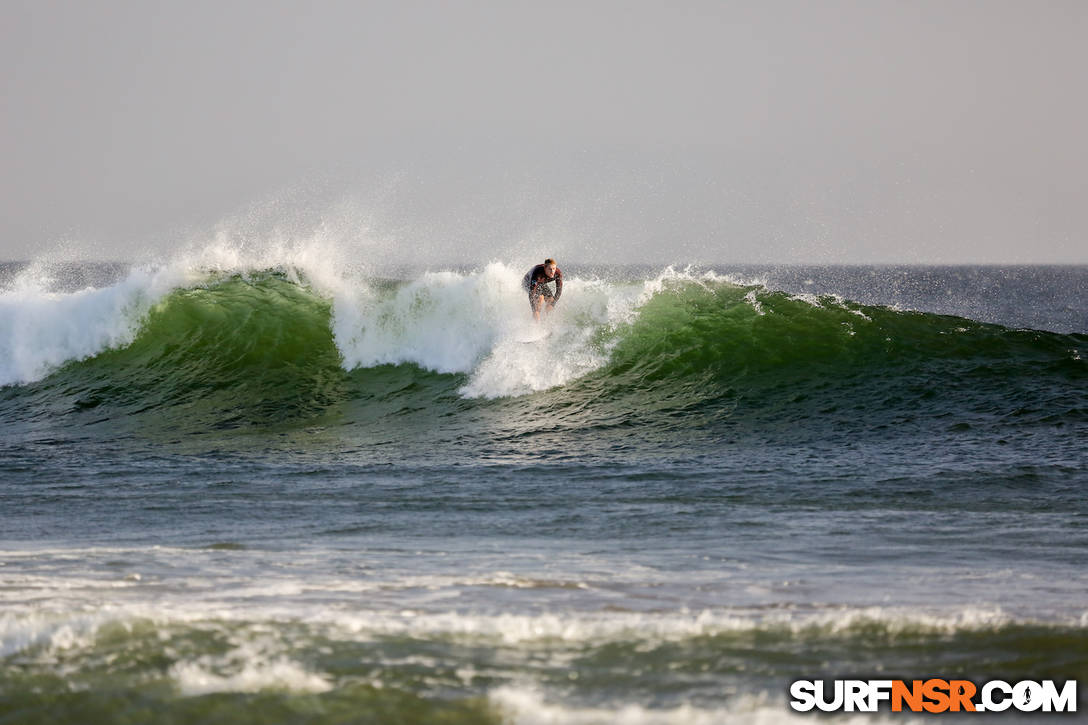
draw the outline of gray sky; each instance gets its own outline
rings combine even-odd
[[[106,1],[0,0],[0,258],[28,258],[61,245],[82,255],[122,258],[192,240],[223,224],[242,235],[273,226],[332,225],[352,244],[407,261],[450,259],[471,262],[538,252],[587,261],[712,262],[1088,262],[1088,2],[1028,0],[653,2],[428,2]]]

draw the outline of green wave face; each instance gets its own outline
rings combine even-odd
[[[331,304],[279,275],[268,274],[245,278],[238,276],[209,281],[205,286],[176,290],[151,309],[136,339],[126,348],[106,351],[87,361],[70,364],[43,383],[52,393],[61,395],[74,411],[110,415],[167,414],[170,424],[184,428],[227,429],[250,425],[266,425],[315,416],[343,397],[345,377],[329,328]]]
[[[802,299],[778,292],[723,283],[702,284],[682,283],[667,288],[642,307],[636,321],[619,334],[608,367],[581,385],[598,399],[638,403],[632,415],[654,408],[659,423],[676,424],[678,418],[720,425],[737,432],[775,433],[789,438],[821,430],[857,433],[880,431],[893,426],[916,426],[938,418],[940,425],[969,427],[1014,422],[1018,424],[1086,419],[1085,398],[1081,393],[1088,369],[1077,353],[1088,343],[1088,336],[1011,329],[961,318],[862,305],[829,297]]]
[[[707,285],[686,283],[664,290],[646,304],[613,353],[612,374],[634,375],[650,383],[696,375],[721,381],[755,380],[766,377],[785,379],[835,372],[899,372],[929,361],[967,361],[981,365],[1003,361],[1026,364],[1070,357],[1071,348],[1086,341],[1085,336],[1014,330],[954,317],[865,306],[829,297],[802,299],[778,292],[723,283]]]

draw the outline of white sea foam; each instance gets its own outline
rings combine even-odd
[[[134,621],[149,622],[160,628],[213,623],[263,627],[263,623],[292,622],[309,627],[330,638],[351,640],[393,636],[453,638],[504,646],[524,646],[536,643],[581,645],[623,641],[655,644],[711,636],[762,631],[802,636],[837,637],[878,625],[892,635],[910,632],[928,632],[940,635],[991,630],[1022,622],[998,608],[972,608],[924,613],[888,607],[840,607],[809,611],[737,609],[718,609],[695,612],[564,612],[533,614],[517,613],[426,612],[415,609],[371,610],[295,602],[261,603],[254,600],[239,601],[232,596],[226,601],[211,599],[131,602],[94,609],[91,600],[65,611],[52,604],[14,607],[0,616],[0,657],[34,648],[48,651],[91,647],[102,626],[131,626]],[[1084,624],[1074,618],[1051,623],[1083,628]]]
[[[45,612],[5,612],[0,615],[0,658],[32,649],[42,648],[51,651],[92,646],[98,630],[105,621],[100,614],[85,612],[69,612],[61,614]]]
[[[49,275],[41,268],[33,266],[21,273],[10,287],[0,293],[0,385],[22,384],[39,380],[64,363],[87,358],[106,349],[126,345],[133,340],[148,309],[184,279],[176,268],[163,269],[135,268],[120,282],[104,288],[88,288],[73,292],[55,292]]]
[[[328,679],[306,669],[302,665],[283,656],[268,657],[250,647],[243,647],[221,656],[203,656],[194,661],[178,662],[170,668],[169,674],[182,694],[189,696],[221,692],[239,692],[248,693],[266,690],[283,690],[295,692],[318,693],[330,690],[333,686]]]
[[[1012,621],[999,610],[966,610],[923,616],[900,610],[875,608],[845,609],[803,614],[708,611],[697,613],[566,613],[551,615],[422,614],[414,611],[346,613],[342,608],[317,607],[306,613],[299,608],[280,610],[252,602],[226,608],[219,604],[146,601],[140,603],[65,614],[0,615],[0,658],[19,653],[23,666],[78,672],[83,665],[93,669],[105,661],[98,650],[106,633],[107,657],[118,647],[117,631],[126,629],[140,642],[149,637],[159,640],[164,656],[175,660],[165,673],[182,696],[270,691],[317,693],[330,691],[352,680],[299,661],[300,653],[330,653],[336,642],[357,643],[393,635],[444,643],[466,639],[475,647],[509,647],[520,653],[535,651],[529,667],[486,667],[487,677],[494,683],[483,694],[511,722],[526,725],[573,725],[707,723],[804,723],[811,718],[793,713],[779,692],[723,690],[721,699],[663,706],[651,705],[638,697],[585,704],[572,700],[566,692],[552,691],[534,676],[535,668],[568,668],[592,646],[634,641],[642,651],[660,642],[734,632],[782,628],[797,634],[815,626],[818,636],[832,636],[857,624],[885,623],[890,629],[932,627],[937,634],[989,628]],[[373,648],[381,666],[370,684],[384,686],[383,672],[403,669],[441,670],[454,661],[445,656]],[[230,646],[224,651],[195,651],[174,644],[189,631],[198,631]],[[855,723],[882,722],[881,715],[841,715],[828,722]],[[456,666],[457,677],[471,688],[478,674],[470,664]]]
[[[413,611],[356,614],[339,612],[334,624],[353,635],[430,637],[435,636],[490,640],[510,647],[538,642],[581,644],[617,641],[637,641],[651,644],[700,637],[759,631],[778,631],[792,635],[841,636],[857,629],[878,625],[893,634],[915,631],[926,631],[944,635],[964,631],[985,631],[1010,624],[1015,620],[999,608],[968,608],[951,612],[920,613],[891,608],[874,607],[844,608],[813,611],[704,610],[699,612],[648,613],[636,612],[528,614],[512,613],[481,615],[458,613],[428,613]]]
[[[758,316],[763,316],[766,314],[757,296],[755,289],[748,291],[744,298],[746,303],[751,306]]]
[[[22,666],[73,673],[106,665],[123,642],[116,635],[126,629],[140,652],[151,641],[173,662],[165,673],[182,696],[223,692],[248,693],[272,690],[305,693],[327,692],[355,680],[317,665],[342,642],[358,653],[360,644],[393,636],[436,643],[434,649],[365,648],[378,666],[370,682],[377,687],[398,682],[384,677],[405,669],[439,671],[455,665],[457,677],[469,687],[478,684],[474,667],[455,661],[456,649],[440,655],[445,645],[468,642],[475,648],[506,648],[527,664],[505,667],[503,654],[482,671],[492,684],[483,694],[511,722],[527,725],[636,723],[643,725],[670,725],[677,723],[803,723],[811,718],[791,712],[779,692],[728,690],[724,681],[721,699],[655,707],[637,696],[588,704],[573,701],[567,692],[550,691],[535,673],[566,667],[576,677],[575,662],[585,657],[588,648],[633,642],[641,652],[663,643],[709,636],[758,631],[824,638],[854,631],[869,633],[875,623],[892,633],[923,630],[941,636],[962,631],[985,631],[1015,622],[1001,610],[965,609],[928,614],[893,608],[832,608],[816,611],[593,612],[488,615],[456,612],[376,611],[298,602],[285,606],[259,601],[162,600],[153,593],[140,602],[96,608],[90,599],[76,610],[0,615],[0,658],[18,654]],[[877,716],[847,715],[829,722],[861,723],[882,721]],[[191,644],[210,641],[229,645],[221,652],[218,645],[193,651]]]

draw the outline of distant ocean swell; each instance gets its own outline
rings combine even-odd
[[[95,419],[91,412],[174,417],[176,425],[212,425],[221,429],[278,422],[305,421],[331,414],[351,416],[361,408],[351,401],[399,402],[379,414],[389,417],[424,406],[436,413],[499,405],[527,406],[590,426],[606,424],[622,411],[629,421],[704,427],[710,422],[741,432],[770,417],[798,422],[817,416],[856,429],[911,424],[922,417],[944,421],[951,432],[970,428],[1085,422],[1088,335],[1011,329],[955,317],[863,305],[834,297],[797,296],[715,275],[666,270],[650,280],[569,279],[558,313],[541,327],[532,323],[516,271],[496,262],[477,272],[430,272],[410,281],[364,280],[321,286],[294,270],[176,275],[136,269],[116,285],[65,293],[50,292],[25,283],[0,293],[0,404],[14,417],[30,398],[77,425]]]

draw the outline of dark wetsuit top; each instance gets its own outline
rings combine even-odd
[[[523,288],[527,290],[531,301],[538,297],[542,296],[554,303],[558,301],[561,295],[563,283],[561,270],[556,266],[554,277],[548,278],[545,272],[545,264],[538,264],[526,274],[523,280]],[[548,286],[549,282],[555,282],[555,291],[554,296]]]

